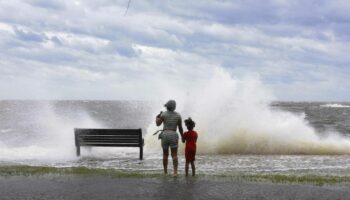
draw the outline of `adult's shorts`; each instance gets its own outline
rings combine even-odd
[[[176,131],[166,130],[162,132],[161,140],[162,148],[165,149],[172,148],[176,148],[178,147],[178,143],[179,137],[177,132]]]

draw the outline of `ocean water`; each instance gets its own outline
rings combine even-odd
[[[199,173],[260,173],[350,175],[350,103],[314,102],[274,102],[261,106],[254,106],[241,110],[241,106],[228,107],[218,115],[213,112],[190,110],[195,106],[184,106],[179,109],[184,118],[191,116],[197,123],[196,129],[199,133],[196,164]],[[154,117],[162,108],[161,102],[123,101],[24,101],[2,100],[0,104],[0,165],[12,165],[22,164],[40,166],[84,166],[98,168],[112,168],[129,170],[162,171],[162,155],[160,147],[160,141],[152,134],[158,129],[154,124]],[[75,152],[73,129],[78,127],[83,128],[142,128],[145,141],[144,160],[138,160],[138,148],[108,148],[102,147],[82,148],[82,157],[76,157]],[[180,170],[183,170],[184,158],[183,154],[184,148],[181,144],[179,148]]]

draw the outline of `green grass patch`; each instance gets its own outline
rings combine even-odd
[[[350,176],[336,176],[308,175],[291,175],[269,174],[235,174],[231,175],[227,174],[223,174],[219,175],[212,175],[219,178],[229,178],[235,180],[256,181],[269,181],[275,183],[292,183],[307,184],[311,184],[320,186],[327,185],[342,184],[346,183],[349,184],[350,182]]]
[[[148,173],[136,171],[128,171],[113,169],[88,168],[86,167],[55,167],[37,166],[18,165],[14,166],[0,166],[0,176],[30,176],[37,175],[35,176],[45,175],[81,175],[90,176],[92,175],[105,176],[117,178],[153,178],[161,176],[159,173],[151,173],[153,172]]]

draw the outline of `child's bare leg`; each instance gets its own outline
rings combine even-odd
[[[191,161],[192,175],[193,176],[195,176],[195,166],[194,161]]]
[[[187,177],[188,175],[189,165],[189,161],[186,160],[185,169],[185,173]]]
[[[169,154],[169,150],[167,149],[163,149],[163,164],[164,174],[167,174],[168,158]]]

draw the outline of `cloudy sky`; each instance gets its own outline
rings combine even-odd
[[[151,99],[174,88],[188,92],[194,88],[198,89],[218,70],[228,74],[234,79],[242,80],[246,77],[254,77],[279,100],[307,101],[312,100],[325,101],[350,101],[350,0],[268,0],[264,1],[240,0],[200,0],[196,1],[172,0],[131,0],[130,7],[126,10],[129,0],[0,0],[0,99],[132,99],[140,100]]]

